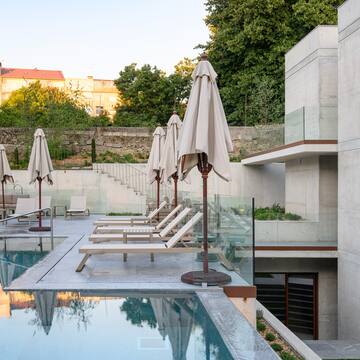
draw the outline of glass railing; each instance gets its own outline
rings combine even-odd
[[[208,194],[208,238],[210,251],[209,256],[209,268],[228,273],[232,278],[232,284],[253,284],[253,233],[252,210],[252,199],[228,196]],[[199,211],[203,212],[202,197],[198,194],[187,192],[180,192],[179,197],[181,202],[186,206],[192,208],[192,215]],[[195,246],[202,247],[203,235],[203,218],[195,227],[193,231],[191,240]],[[202,263],[203,259],[201,254],[197,254],[197,261]]]
[[[256,244],[271,243],[285,245],[289,245],[293,244],[300,245],[322,245],[337,246],[337,208],[333,207],[329,207],[326,209],[322,209],[318,212],[306,212],[306,209],[291,212],[277,212],[276,208],[264,209],[257,209],[255,212],[255,222]]]
[[[294,142],[306,140],[337,140],[337,106],[325,106],[317,107],[302,107],[285,115],[284,140],[286,145]]]

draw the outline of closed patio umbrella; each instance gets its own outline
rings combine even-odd
[[[8,182],[13,182],[13,178],[6,154],[5,148],[1,143],[0,146],[0,178],[2,189],[2,203],[4,211],[5,211],[5,184]]]
[[[169,338],[172,348],[172,352],[173,360],[186,360],[186,355],[188,347],[192,329],[193,319],[189,312],[184,309],[178,304],[174,302],[169,299],[164,299],[163,302],[164,319],[166,332]]]
[[[39,188],[39,209],[41,209],[41,186],[43,181],[51,185],[53,184],[52,176],[51,174],[53,170],[52,162],[51,160],[45,135],[42,129],[37,129],[34,135],[34,141],[31,153],[30,158],[28,169],[30,180],[30,184],[34,183],[38,180]],[[40,212],[39,214],[39,226],[31,228],[30,230],[35,231],[50,231],[50,227],[42,227],[42,217]]]
[[[157,209],[160,204],[160,164],[161,158],[164,148],[165,136],[165,132],[162,127],[157,127],[153,134],[153,140],[147,166],[147,175],[149,184],[152,184],[155,180],[157,183]]]
[[[50,331],[52,324],[55,309],[57,301],[57,292],[48,290],[41,290],[34,293],[35,299],[36,310],[40,321],[44,331],[47,336]]]
[[[163,339],[165,339],[166,335],[165,322],[164,315],[165,317],[164,308],[164,300],[161,296],[156,298],[150,298],[150,300],[154,313],[157,323],[158,330]]]
[[[0,284],[3,289],[9,286],[14,278],[16,266],[15,264],[5,259],[0,259]]]
[[[186,273],[182,277],[182,281],[193,284],[207,283],[209,285],[213,285],[224,284],[232,280],[228,275],[218,272],[213,271],[209,272],[208,265],[208,225],[207,192],[207,181],[209,172],[213,169],[216,174],[226,181],[230,181],[230,165],[228,152],[232,151],[233,147],[228,126],[216,82],[217,75],[212,66],[208,60],[206,55],[202,55],[201,58],[192,75],[193,80],[193,84],[181,131],[178,142],[178,158],[180,161],[180,171],[183,179],[187,176],[193,167],[197,166],[203,178],[203,244],[204,252],[203,271],[198,271]]]
[[[167,132],[164,147],[163,156],[161,157],[160,168],[160,176],[162,182],[168,181],[172,178],[174,182],[174,207],[178,206],[177,205],[177,194],[178,172],[177,149],[178,137],[181,127],[182,123],[179,117],[175,111],[170,118],[167,125]]]

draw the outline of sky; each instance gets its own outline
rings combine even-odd
[[[95,78],[114,79],[123,67],[134,62],[140,65],[148,63],[171,73],[175,64],[184,57],[194,58],[201,52],[193,47],[208,40],[208,30],[204,22],[206,14],[204,0],[63,0],[59,1],[49,0],[15,0],[1,2],[0,40],[0,59],[3,67],[15,67],[63,70],[65,77],[85,77],[92,74]]]

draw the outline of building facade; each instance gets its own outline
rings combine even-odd
[[[10,96],[12,92],[33,82],[38,81],[44,86],[56,87],[70,92],[79,99],[84,105],[88,113],[93,116],[98,116],[102,114],[106,114],[113,118],[115,114],[118,101],[119,93],[113,81],[113,80],[94,79],[91,75],[86,78],[65,78],[61,70],[22,69],[16,68],[5,68],[0,65],[0,105],[4,103]]]

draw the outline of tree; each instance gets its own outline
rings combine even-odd
[[[92,117],[85,111],[85,107],[79,99],[60,89],[52,87],[43,87],[38,80],[26,87],[23,87],[13,92],[5,103],[0,108],[0,127],[28,127],[33,128],[37,127],[52,128],[84,129],[96,125],[98,119]]]
[[[207,50],[209,58],[218,74],[220,92],[229,123],[236,125],[250,125],[259,123],[282,122],[284,110],[284,57],[286,52],[317,25],[326,24],[335,24],[337,15],[335,8],[345,0],[208,0],[206,4],[208,15],[205,21],[210,31],[210,42],[202,47]]]
[[[92,163],[95,163],[96,161],[96,143],[94,138],[92,138],[91,143],[91,157]]]
[[[119,73],[119,78],[114,81],[120,93],[120,100],[114,121],[115,125],[126,126],[147,126],[154,127],[158,124],[165,125],[174,110],[178,111],[181,117],[184,113],[187,99],[189,95],[191,86],[191,78],[188,74],[187,69],[190,63],[186,62],[181,67],[180,64],[177,71],[167,77],[166,73],[156,67],[145,65],[139,68],[134,63],[127,66]]]

